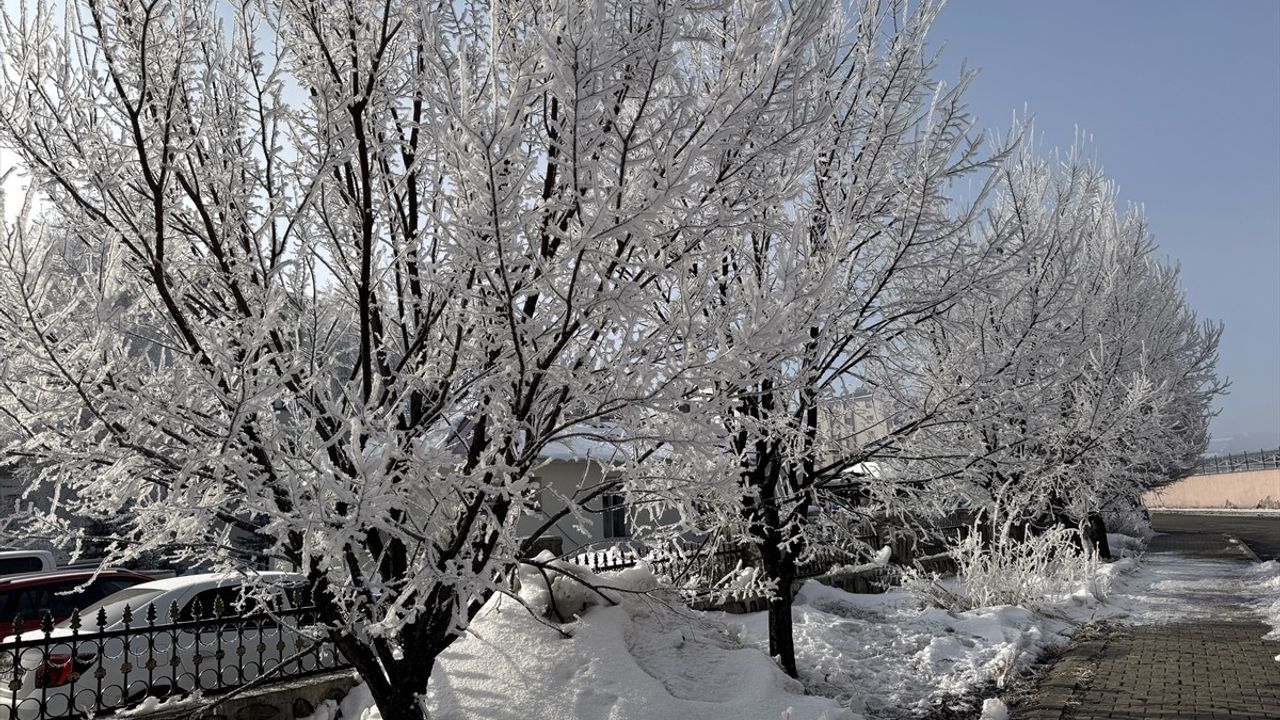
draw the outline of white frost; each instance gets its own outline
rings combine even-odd
[[[997,698],[992,698],[984,700],[980,720],[1008,720],[1008,711],[1004,702]]]

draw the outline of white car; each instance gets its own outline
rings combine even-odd
[[[291,607],[288,589],[300,586],[304,578],[293,573],[263,572],[249,576],[237,574],[207,574],[172,578],[138,584],[108,597],[81,611],[77,629],[75,617],[53,628],[48,638],[40,630],[0,639],[0,720],[42,720],[46,718],[93,716],[97,711],[128,706],[149,697],[164,697],[192,692],[213,693],[245,684],[268,673],[283,678],[335,667],[335,654],[327,644],[314,642],[300,627],[311,623],[305,612]]]

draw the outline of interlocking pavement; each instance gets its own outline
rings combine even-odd
[[[1071,647],[1039,680],[1032,700],[1014,707],[1014,717],[1024,720],[1142,720],[1188,718],[1204,720],[1280,720],[1280,642],[1262,640],[1269,630],[1230,590],[1230,577],[1224,576],[1218,592],[1210,577],[1206,587],[1183,598],[1196,611],[1190,619],[1161,624],[1114,626],[1097,637]],[[1234,563],[1244,563],[1244,556],[1220,534],[1180,533],[1157,536],[1148,552],[1223,561],[1200,566],[1231,569]]]

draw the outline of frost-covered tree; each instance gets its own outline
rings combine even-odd
[[[1098,167],[1075,150],[1058,163],[1040,158],[1028,144],[1007,164],[981,230],[1009,256],[1009,267],[987,291],[966,294],[913,345],[909,361],[923,388],[967,387],[966,396],[952,423],[940,424],[912,438],[913,474],[944,479],[942,499],[983,510],[996,533],[1020,536],[1030,523],[1092,523],[1096,539],[1105,541],[1100,512],[1109,504],[1133,505],[1145,490],[1179,476],[1204,449],[1211,401],[1223,388],[1214,375],[1219,326],[1200,323],[1179,288],[1177,271],[1155,260],[1153,240],[1139,211],[1119,212],[1113,187]]]
[[[707,362],[689,377],[689,400],[674,421],[686,443],[672,465],[687,477],[710,478],[694,511],[683,514],[690,522],[659,529],[709,538],[708,548],[746,546],[760,567],[751,582],[769,597],[769,651],[790,675],[796,674],[791,622],[792,588],[799,566],[821,550],[851,547],[851,533],[835,534],[857,503],[867,515],[892,510],[903,487],[888,479],[859,476],[860,466],[896,453],[899,439],[934,420],[947,401],[939,396],[930,410],[893,414],[867,434],[853,422],[856,389],[899,382],[895,358],[913,334],[1001,264],[989,244],[969,231],[973,209],[982,203],[987,166],[997,156],[983,150],[962,103],[967,78],[950,87],[933,79],[934,61],[925,44],[938,5],[864,2],[851,11],[849,31],[824,69],[829,116],[805,153],[759,168],[760,181],[797,186],[794,198],[756,206],[734,236],[724,236],[723,258],[697,271],[713,280],[719,294],[687,311],[689,325],[705,324]],[[955,192],[961,178],[974,179],[966,199]]]
[[[543,446],[585,425],[647,403],[660,407],[696,355],[670,306],[700,303],[710,249],[764,207],[781,207],[792,188],[759,182],[760,171],[804,146],[826,99],[813,82],[828,78],[829,3],[728,0],[693,5],[661,2],[428,3],[368,0],[260,2],[73,0],[64,7],[35,0],[4,16],[0,34],[0,143],[17,152],[40,190],[43,216],[6,228],[0,298],[9,417],[23,439],[17,451],[41,461],[39,478],[63,499],[44,522],[80,515],[130,518],[112,554],[122,560],[156,548],[230,567],[246,544],[309,575],[329,635],[360,672],[387,720],[423,718],[430,669],[536,538],[516,537],[516,520],[537,496],[533,475]]]

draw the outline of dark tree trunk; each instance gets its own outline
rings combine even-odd
[[[426,596],[423,609],[415,621],[401,629],[399,642],[414,651],[397,658],[392,644],[385,638],[359,639],[350,634],[333,632],[330,636],[339,652],[348,660],[368,687],[371,695],[384,720],[429,720],[426,708],[420,705],[419,698],[425,696],[436,660],[459,636],[450,630],[457,596],[448,586],[438,585]],[[321,618],[327,622],[341,623],[341,617],[322,575],[316,573],[312,579],[315,586],[315,604]],[[471,610],[472,614],[480,607],[478,602]]]
[[[779,546],[766,544],[761,549],[762,567],[766,576],[778,582],[774,596],[770,598],[767,611],[767,619],[770,656],[776,658],[782,669],[791,677],[798,677],[795,658],[795,648],[792,618],[793,598],[792,586],[795,578],[795,569],[794,562]]]
[[[758,518],[753,527],[753,533],[758,539],[761,558],[761,567],[765,576],[776,583],[776,589],[768,604],[769,653],[789,676],[798,677],[796,666],[792,614],[793,599],[792,585],[796,575],[796,555],[798,551],[798,539],[793,537],[790,543],[784,541],[782,513],[776,501],[779,478],[776,464],[762,468],[767,481],[760,484],[760,505]]]
[[[421,690],[412,691],[406,687],[392,683],[389,687],[389,692],[379,695],[374,693],[374,699],[383,720],[428,720],[427,710],[419,703],[418,697],[426,693],[425,682]],[[430,664],[434,666],[434,658]]]
[[[786,674],[794,678],[798,677],[798,671],[796,666],[792,616],[792,608],[793,600],[789,581],[786,587],[779,589],[777,595],[771,599],[768,609],[768,625],[770,648],[770,654],[775,657]]]
[[[335,643],[345,658],[351,663],[367,686],[374,701],[384,720],[428,720],[425,708],[419,706],[417,696],[425,695],[431,671],[439,651],[433,648],[418,648],[413,657],[411,664],[403,665],[404,661],[396,662],[389,666],[379,657],[381,653],[350,636],[334,637]]]
[[[1090,513],[1087,519],[1087,524],[1089,539],[1101,558],[1108,560],[1114,559],[1109,547],[1105,522],[1101,514],[1096,513]]]
[[[1026,541],[1031,530],[1029,521],[1020,520],[1010,524],[1008,535],[1008,539],[1012,542],[1017,543],[1022,543]]]
[[[425,696],[436,659],[459,637],[448,630],[452,615],[446,607],[436,606],[417,621],[404,629],[400,637],[405,644],[414,648],[414,652],[397,659],[391,654],[389,646],[375,648],[349,637],[339,639],[338,646],[369,687],[370,693],[384,720],[429,720],[427,709],[419,704],[419,698]]]

